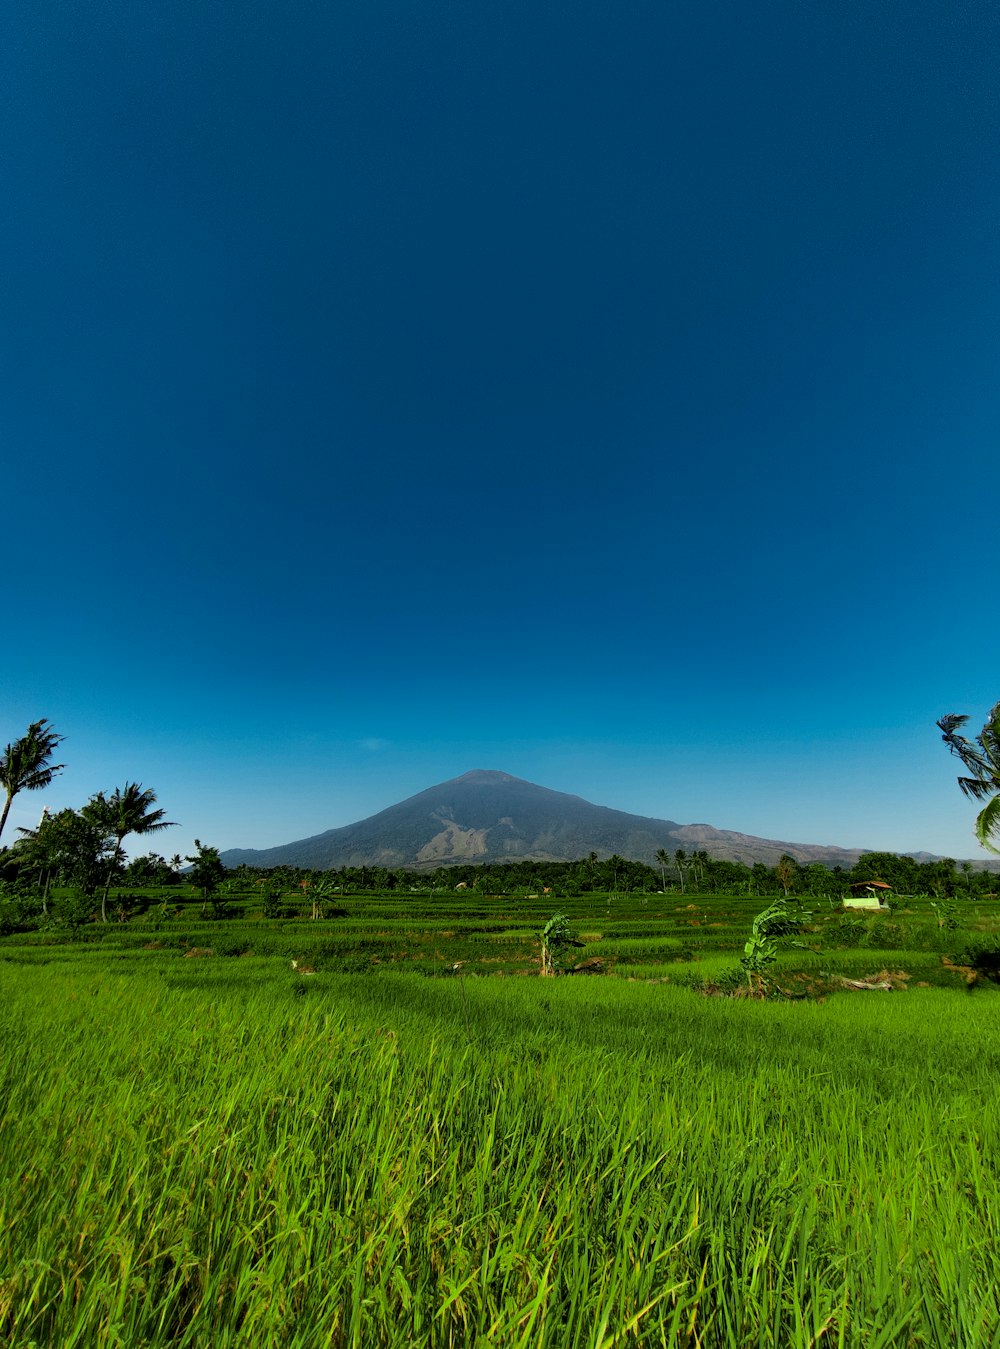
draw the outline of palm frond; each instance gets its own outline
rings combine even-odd
[[[103,792],[96,793],[86,808],[94,817],[102,823],[120,840],[131,834],[142,834],[171,826],[176,823],[164,820],[165,809],[152,810],[157,798],[153,789],[144,789],[141,784],[127,782],[123,788],[116,788],[111,795],[106,797]]]
[[[1000,795],[995,795],[986,807],[982,810],[977,818],[975,827],[977,837],[982,846],[994,853],[1000,854],[1000,849],[990,840],[995,839],[1000,840]]]
[[[975,831],[980,844],[991,851],[1000,854],[1000,847],[995,846],[992,840],[1000,841],[1000,700],[993,707],[974,743],[956,732],[970,719],[966,715],[949,714],[939,719],[936,723],[949,750],[958,757],[973,776],[957,778],[958,785],[966,797],[986,804],[976,819]]]
[[[165,810],[155,812],[155,817],[147,817],[141,829],[137,829],[132,832],[145,833],[154,831],[169,827],[174,827],[177,823],[155,818],[166,814]]]
[[[944,740],[949,740],[954,736],[954,732],[961,726],[968,722],[969,715],[947,714],[941,718],[936,722],[937,726],[942,730]]]
[[[1000,774],[1000,702],[992,708],[989,717],[983,727],[978,740],[983,752],[983,756],[990,765],[995,774]]]
[[[943,731],[942,738],[949,748],[950,752],[959,757],[967,769],[978,777],[984,777],[990,774],[990,766],[986,759],[974,743],[965,737],[955,734],[955,727],[967,721],[968,717],[951,714],[942,718],[936,723]]]
[[[30,724],[25,735],[7,744],[0,756],[0,785],[6,797],[6,803],[0,816],[0,832],[3,828],[12,800],[21,790],[36,790],[47,786],[64,765],[49,763],[54,748],[65,738],[52,731],[50,723],[44,719]]]
[[[20,780],[20,789],[25,790],[37,790],[42,789],[50,785],[56,774],[64,765],[53,765],[55,766],[41,768],[31,771],[23,775]]]

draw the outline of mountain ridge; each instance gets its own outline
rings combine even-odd
[[[359,821],[269,849],[228,849],[221,857],[228,868],[243,864],[262,867],[289,865],[318,869],[363,865],[426,870],[449,864],[510,862],[519,860],[572,861],[594,852],[655,864],[657,850],[702,849],[717,859],[774,865],[785,852],[804,865],[815,861],[850,868],[867,849],[766,839],[701,823],[684,825],[674,821],[635,815],[535,784],[496,769],[472,769],[460,776],[435,785]]]

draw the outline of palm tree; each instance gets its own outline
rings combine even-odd
[[[694,865],[696,879],[699,884],[704,884],[706,877],[709,858],[707,851],[703,850],[696,850],[693,854],[692,860]]]
[[[1000,701],[993,707],[979,735],[974,742],[957,733],[958,729],[969,720],[968,716],[952,714],[942,717],[936,724],[942,732],[942,738],[953,754],[957,755],[973,776],[958,778],[958,784],[965,795],[974,800],[988,802],[976,818],[975,832],[980,844],[991,852],[1000,853],[1000,849],[991,842],[991,838],[1000,839]]]
[[[0,785],[6,790],[6,798],[0,819],[0,835],[3,831],[14,795],[23,790],[35,790],[47,787],[55,776],[65,765],[53,765],[49,761],[56,747],[65,738],[53,731],[49,722],[44,719],[29,725],[25,735],[7,745],[0,758]]]
[[[661,871],[661,888],[665,891],[665,867],[669,860],[667,852],[664,848],[659,848],[656,853],[656,860],[659,862]]]
[[[102,900],[102,922],[106,922],[106,904],[124,838],[132,834],[142,835],[172,826],[175,822],[164,821],[165,809],[152,810],[157,798],[153,789],[143,789],[139,783],[127,783],[123,789],[117,789],[109,798],[99,791],[83,810],[104,825],[115,841]]]

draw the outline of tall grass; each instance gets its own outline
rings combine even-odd
[[[995,1000],[928,990],[899,997],[786,1006],[700,999],[678,988],[609,982],[320,976],[297,983],[266,960],[188,962],[156,953],[129,966],[1,965],[0,1334],[12,1346],[565,1346],[987,1345],[1000,1343],[995,1014]]]

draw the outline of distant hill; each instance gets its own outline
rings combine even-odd
[[[475,770],[424,791],[359,822],[269,849],[231,849],[221,855],[227,868],[243,864],[261,867],[288,865],[317,869],[367,865],[429,869],[452,863],[488,863],[523,859],[569,861],[585,857],[592,851],[603,857],[615,854],[654,865],[657,849],[703,850],[715,858],[773,865],[786,852],[800,862],[852,867],[864,850],[770,840],[698,824],[685,825],[636,815],[593,804],[577,796],[551,790],[494,770]]]

